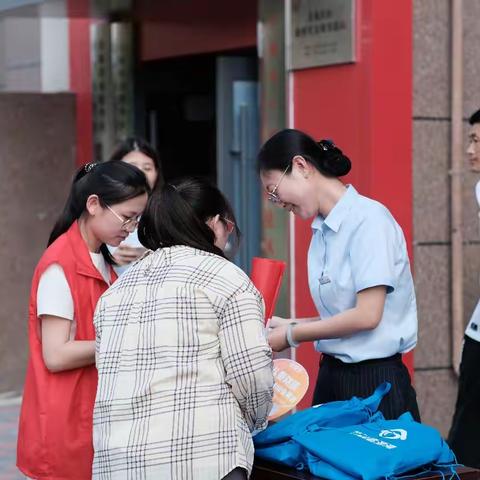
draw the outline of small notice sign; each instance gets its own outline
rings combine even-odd
[[[275,359],[273,371],[275,382],[274,387],[273,406],[268,420],[273,420],[285,414],[298,404],[308,390],[309,382],[308,373],[302,365],[290,359]]]
[[[354,0],[292,0],[290,60],[289,66],[291,70],[345,63],[351,63],[355,61],[355,23]]]

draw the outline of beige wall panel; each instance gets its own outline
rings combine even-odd
[[[450,121],[437,121],[413,120],[413,178],[414,200],[413,206],[414,214],[414,242],[444,242],[449,241],[449,177],[448,173],[449,155],[449,137]]]
[[[0,271],[0,363],[2,370],[0,377],[0,391],[19,390],[23,383],[28,346],[27,339],[27,318],[30,284],[34,268],[46,245],[49,233],[64,204],[74,168],[75,118],[74,96],[70,94],[16,94],[2,93],[0,97],[0,251],[2,267]]]
[[[414,45],[413,60],[414,65],[413,82],[413,112],[415,117],[440,117],[445,118],[450,116],[450,67],[449,63],[450,45],[450,13],[448,0],[414,0],[413,5],[413,41]]]
[[[414,264],[419,326],[419,337],[417,347],[415,351],[415,368],[429,368],[446,367],[450,365],[450,344],[449,340],[450,330],[450,315],[449,286],[450,282],[449,253],[449,246],[417,246],[414,251],[415,259]]]
[[[451,369],[446,369],[442,370],[429,370],[416,372],[416,379],[415,384],[422,422],[432,426],[438,429],[445,438],[447,436],[451,424],[457,392],[457,381]]]
[[[464,67],[463,71],[464,77],[464,117],[467,118],[475,111],[480,109],[480,63],[478,53],[480,42],[480,2],[477,0],[463,0],[463,15],[464,33],[463,37],[464,43]]]

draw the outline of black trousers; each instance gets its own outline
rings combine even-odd
[[[247,480],[247,471],[241,467],[237,467],[224,477],[223,478],[222,480]]]
[[[416,393],[412,385],[408,370],[403,363],[400,353],[388,358],[368,360],[356,363],[345,363],[331,356],[323,354],[320,369],[318,376],[313,399],[313,405],[332,401],[347,400],[353,396],[362,397],[369,397],[382,382],[387,381],[391,384],[391,390],[383,399],[380,404],[379,409],[386,419],[395,419],[408,410],[416,421],[420,421],[420,416],[416,398]]]
[[[460,368],[459,386],[455,410],[451,428],[448,439],[448,442],[455,454],[458,462],[473,467],[480,468],[480,343],[465,335],[465,338]]]

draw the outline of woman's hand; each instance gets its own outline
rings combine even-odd
[[[126,265],[138,259],[146,250],[144,247],[133,247],[129,245],[120,244],[113,254],[114,259],[118,266],[122,266]]]
[[[275,316],[272,316],[268,321],[266,327],[272,329],[282,326],[286,326],[291,323],[293,322],[293,320],[289,318],[283,318]]]
[[[268,333],[268,342],[273,351],[278,352],[282,351],[289,347],[286,337],[287,328],[290,321],[288,323],[271,329]],[[286,320],[285,318],[280,320]]]

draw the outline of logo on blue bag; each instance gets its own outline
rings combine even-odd
[[[401,440],[403,441],[407,439],[407,431],[403,429],[391,429],[389,430],[382,430],[379,434],[380,437],[385,438],[391,440]]]
[[[383,440],[380,440],[374,437],[372,437],[361,431],[357,430],[350,432],[350,434],[355,436],[363,440],[378,446],[389,450],[398,448],[397,447],[397,446],[387,442]]]

